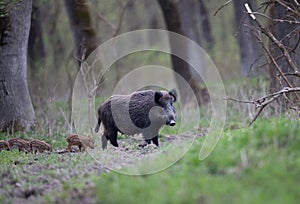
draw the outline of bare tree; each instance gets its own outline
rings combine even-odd
[[[35,123],[35,115],[27,84],[26,68],[27,64],[27,60],[26,60],[30,22],[32,6],[32,0],[25,0],[21,1],[18,1],[8,8],[7,9],[7,13],[1,13],[0,22],[0,116],[0,131],[6,131],[29,130]]]
[[[44,45],[43,37],[43,33],[41,21],[41,12],[39,2],[39,0],[33,0],[32,11],[31,23],[29,36],[28,49],[28,54],[30,66],[32,70],[32,74],[35,75],[40,65],[40,64],[46,56]]]
[[[251,20],[258,26],[253,30],[259,43],[262,48],[270,66],[271,79],[271,93],[260,98],[250,101],[246,101],[228,98],[231,100],[246,103],[253,103],[259,110],[250,123],[251,124],[256,120],[266,106],[277,100],[281,105],[285,104],[285,107],[296,111],[300,115],[300,95],[297,93],[300,92],[300,69],[299,65],[300,29],[300,5],[298,1],[290,0],[270,0],[265,2],[262,7],[263,12],[253,12],[249,4],[244,4],[248,14],[251,18]],[[262,17],[270,21],[271,26],[268,28],[262,23],[262,19],[257,17]],[[268,16],[264,11],[271,7],[271,16]],[[266,37],[268,41],[265,40]]]
[[[198,5],[196,1],[192,0],[189,0],[185,1],[173,1],[174,6],[176,6],[178,10],[179,18],[180,16],[180,21],[182,32],[181,34],[196,42],[196,43],[200,45],[200,29],[198,28],[199,20],[198,10],[196,6],[194,5]]]
[[[199,11],[202,30],[203,39],[205,40],[208,49],[212,49],[213,45],[214,45],[214,41],[213,37],[211,33],[211,26],[209,21],[209,17],[205,4],[203,0],[198,0],[199,6]]]
[[[251,21],[250,16],[246,13],[245,9],[244,4],[248,2],[247,0],[233,0],[235,17],[236,22],[237,36],[238,43],[240,51],[241,69],[241,71],[242,75],[246,77],[256,75],[257,73],[257,69],[260,50],[255,36],[252,32],[252,30],[251,26],[253,25],[253,21]],[[251,3],[254,4],[253,0]]]
[[[170,31],[175,32],[182,35],[195,38],[194,33],[190,24],[184,26],[181,17],[182,19],[178,5],[175,0],[157,0],[162,10],[167,28]],[[173,54],[171,58],[173,70],[183,77],[190,85],[194,92],[198,100],[199,104],[207,102],[207,95],[208,95],[206,91],[201,89],[191,72],[189,65],[181,59],[174,55]],[[175,50],[180,49],[186,50],[188,53],[188,48],[183,45],[179,45],[182,47],[175,47],[177,46],[174,42],[170,42],[171,46],[171,50]],[[182,87],[179,87],[182,98],[184,103],[189,101],[189,96],[186,95],[186,90],[182,90]]]
[[[92,20],[87,0],[65,0],[65,4],[68,16],[69,16],[70,23],[74,38],[76,50],[76,57],[79,62],[79,63],[83,60],[87,58],[92,51],[96,49],[98,45],[98,41],[96,36],[96,32],[92,23]]]

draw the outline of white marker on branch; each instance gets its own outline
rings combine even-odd
[[[250,15],[251,18],[255,20],[256,18],[251,9],[248,3],[245,3],[244,5],[247,11]]]

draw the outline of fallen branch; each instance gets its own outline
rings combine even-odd
[[[227,98],[223,100],[226,100],[243,103],[254,104],[259,110],[249,124],[249,126],[251,126],[261,113],[265,107],[275,100],[281,96],[291,92],[300,92],[300,87],[296,87],[292,88],[288,87],[286,87],[281,90],[267,95],[257,99],[250,101],[241,100],[232,98]]]

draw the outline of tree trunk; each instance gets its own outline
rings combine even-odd
[[[158,2],[162,10],[167,28],[170,31],[183,35],[188,36],[183,31],[183,26],[181,21],[180,16],[179,10],[176,4],[173,0],[158,0]],[[201,96],[203,95],[201,94],[206,92],[202,91],[199,85],[192,75],[191,72],[189,65],[181,59],[174,55],[172,55],[171,58],[173,69],[176,72],[185,79],[188,84],[189,82],[189,84],[193,90],[198,100],[199,105],[200,104],[205,102],[203,99],[207,98],[207,96]],[[187,103],[191,97],[186,95],[187,91],[182,89],[184,88],[178,86],[179,90],[183,103]],[[188,48],[183,45],[179,45],[182,47],[175,47],[177,43],[174,43],[170,42],[171,50],[178,50],[176,49],[186,50],[188,53]],[[181,80],[176,78],[178,85],[179,85],[179,81]],[[190,27],[189,32],[191,28]]]
[[[34,79],[38,78],[36,76],[38,73],[39,67],[44,64],[43,62],[46,55],[45,52],[43,38],[43,33],[41,23],[41,12],[39,6],[39,0],[33,0],[32,11],[31,24],[29,36],[28,49],[28,54],[30,66],[32,71],[31,71],[33,78]]]
[[[242,76],[247,77],[252,76],[257,74],[257,68],[259,55],[258,46],[259,48],[258,43],[255,36],[251,32],[251,28],[248,26],[250,26],[252,22],[249,15],[244,11],[246,11],[244,5],[245,3],[250,2],[246,0],[233,0],[235,17],[236,23],[237,33],[237,37],[238,43],[240,50],[241,70]]]
[[[173,0],[174,7],[175,6],[178,10],[179,17],[180,19],[180,23],[182,31],[182,34],[195,42],[200,45],[200,36],[199,32],[200,30],[197,25],[199,21],[198,15],[197,11],[198,11],[194,4],[196,3],[194,0],[180,1],[177,2]]]
[[[26,69],[27,61],[26,59],[29,33],[32,4],[32,0],[24,0],[17,3],[11,8],[9,9],[7,14],[1,15],[0,20],[0,117],[0,131],[8,131],[29,130],[34,124],[35,120],[35,116],[28,88],[27,83]]]
[[[199,4],[199,8],[200,18],[201,23],[203,39],[205,40],[208,49],[212,49],[213,45],[214,45],[214,41],[211,33],[211,29],[208,15],[207,10],[203,1],[204,0],[198,0]]]
[[[83,60],[87,58],[91,53],[93,51],[97,48],[98,44],[98,41],[96,36],[96,32],[94,28],[92,23],[92,19],[90,13],[87,0],[65,0],[65,4],[68,16],[70,21],[71,27],[71,29],[73,33],[75,44],[76,53],[76,57],[79,63]]]
[[[45,29],[48,34],[47,36],[51,36],[49,39],[49,44],[50,44],[52,48],[53,61],[54,71],[58,71],[61,66],[61,59],[65,57],[69,54],[66,47],[63,42],[64,41],[64,37],[59,31],[58,33],[59,28],[58,26],[60,19],[56,17],[59,16],[62,12],[62,6],[63,4],[59,1],[52,1],[51,4],[54,7],[47,6],[49,7],[43,7],[43,11],[47,10],[47,9],[51,10],[45,17],[49,16],[48,19],[48,23],[49,23]],[[43,12],[43,14],[45,13],[47,12]]]

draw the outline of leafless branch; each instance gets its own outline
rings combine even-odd
[[[257,102],[263,103],[261,102],[264,101],[268,98],[275,96],[280,95],[284,93],[297,92],[299,92],[300,91],[300,87],[296,87],[292,88],[288,87],[284,87],[283,89],[277,92],[272,93],[258,99],[257,98]]]
[[[300,92],[300,87],[290,88],[291,87],[286,87],[281,90],[270,94],[269,94],[257,99],[248,101],[231,98],[227,98],[224,100],[227,100],[242,103],[254,104],[259,110],[249,124],[250,127],[255,121],[261,113],[265,107],[275,100],[281,96],[285,96],[285,94],[293,92]]]
[[[297,0],[294,0],[295,4],[298,6],[300,6],[300,5]]]
[[[280,68],[280,67],[277,62],[272,55],[270,51],[265,45],[262,40],[262,39],[257,36],[258,41],[261,45],[263,49],[269,58],[271,62],[275,67],[277,71],[278,71],[280,75],[289,86],[290,87],[292,87],[292,85],[289,81],[284,75]]]
[[[258,111],[250,122],[249,126],[254,123],[264,109],[268,105],[282,96],[288,103],[292,104],[292,100],[288,96],[289,93],[293,93],[298,103],[297,107],[292,109],[300,110],[300,95],[296,92],[300,92],[300,87],[294,87],[287,77],[288,76],[294,76],[300,79],[300,71],[292,57],[292,53],[297,54],[296,50],[300,43],[300,37],[292,47],[283,43],[284,41],[288,41],[293,36],[299,35],[299,27],[300,23],[298,19],[299,19],[300,15],[298,8],[300,4],[297,0],[294,0],[295,6],[290,4],[285,1],[279,0],[269,0],[262,3],[262,7],[259,9],[265,8],[265,11],[271,5],[277,4],[283,7],[287,11],[288,19],[284,18],[280,19],[275,19],[263,13],[251,11],[250,5],[245,5],[247,12],[254,21],[257,26],[252,26],[251,30],[255,31],[254,33],[264,52],[269,64],[272,64],[278,73],[278,80],[281,86],[287,86],[276,92],[269,94],[257,99],[248,101],[231,98],[226,98],[226,100],[242,103],[253,104],[258,110]],[[282,39],[277,39],[273,33],[268,28],[264,27],[256,17],[257,16],[262,16],[271,21],[276,23],[280,23],[293,24],[296,28],[288,34]],[[280,56],[273,56],[271,48],[267,45],[263,38],[261,34],[267,37],[272,44],[282,52]],[[282,69],[278,63],[279,59],[285,59],[288,65],[292,71],[288,73],[283,73]],[[232,0],[229,0],[219,8],[215,11],[214,16],[223,8],[229,4]],[[284,81],[286,83],[281,83]],[[268,64],[264,64],[263,66]]]
[[[262,111],[266,106],[265,104],[264,106],[260,107],[259,111],[257,113],[254,117],[249,124],[250,127],[256,120],[261,113]]]
[[[296,51],[296,49],[299,45],[300,43],[300,39],[299,37],[294,47],[289,50],[289,54],[290,54]],[[275,58],[274,57],[275,61],[282,59],[282,58],[286,56],[283,54],[281,54],[281,55]],[[269,63],[267,62],[262,64],[261,64],[256,67],[259,68],[260,68],[265,66]]]
[[[289,54],[288,50],[286,48],[270,31],[264,27],[255,19],[254,20],[257,24],[263,33],[274,43],[281,49],[283,53],[286,58],[288,63],[295,72],[298,70],[298,69],[294,63],[290,55]]]
[[[299,25],[300,23],[300,22],[296,20],[292,20],[278,19],[274,19],[267,15],[259,12],[252,12],[252,14],[264,17],[269,20],[274,22],[285,23],[294,24]]]
[[[285,76],[295,76],[299,78],[300,78],[300,72],[298,71],[294,72],[296,73],[284,73]]]
[[[249,7],[247,3],[247,6],[245,3],[245,7],[247,8],[247,13],[249,13],[249,14],[258,26],[261,32],[267,36],[282,52],[288,63],[295,73],[299,72],[298,71],[298,69],[292,59],[290,55],[290,53],[284,44],[275,37],[270,30],[269,30],[261,25],[261,24],[254,15],[254,14]],[[256,36],[263,49],[269,58],[271,62],[275,67],[279,74],[290,88],[292,88],[293,87],[289,80],[287,78],[283,73],[280,67],[277,62],[272,55],[270,51],[265,45],[261,38],[261,37],[256,34]],[[299,102],[300,102],[300,96],[297,94],[295,94],[296,97]]]
[[[132,1],[135,1],[133,0],[128,0],[124,3],[123,3],[122,7],[121,12],[118,23],[116,27],[116,29],[113,35],[114,36],[116,36],[119,32],[122,26],[122,21],[123,23],[124,16],[129,5]]]
[[[282,6],[295,15],[299,17],[300,17],[300,13],[293,9],[288,5],[282,1],[280,0],[275,0],[275,2],[276,2]]]
[[[97,13],[97,17],[107,24],[111,29],[113,32],[113,37],[119,34],[120,30],[121,29],[124,18],[124,16],[128,7],[128,5],[134,1],[136,0],[128,0],[125,2],[121,1],[122,6],[120,16],[119,15],[117,26],[108,19],[100,12],[95,12]]]
[[[253,104],[255,102],[251,101],[247,101],[233,98],[225,98],[224,100],[232,101],[236,102],[243,103]]]
[[[104,16],[101,12],[97,12],[97,17],[99,18],[104,22],[114,31],[116,30],[116,26]]]
[[[216,16],[219,11],[224,7],[229,5],[230,4],[232,0],[228,0],[227,2],[222,5],[222,6],[217,9],[213,15]]]

